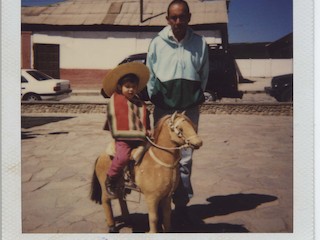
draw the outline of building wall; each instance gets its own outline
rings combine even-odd
[[[53,44],[60,44],[60,68],[67,69],[109,69],[114,67],[128,55],[138,53],[147,52],[149,44],[152,38],[156,36],[157,32],[41,32],[32,34],[32,43]],[[200,34],[204,34],[208,43],[221,43],[221,38],[218,31],[201,31]]]
[[[96,88],[101,85],[101,82],[108,70],[113,68],[128,55],[138,53],[147,52],[150,41],[156,36],[157,32],[116,32],[82,31],[65,31],[63,32],[45,31],[31,34],[31,32],[22,32],[22,64],[23,68],[33,68],[33,55],[32,46],[37,43],[44,44],[60,44],[60,76],[65,79],[69,79],[72,85],[79,85],[86,86],[90,88]],[[262,77],[269,77],[293,72],[293,59],[236,59],[241,73],[245,78]],[[204,35],[208,44],[222,44],[221,32],[217,31],[198,31],[197,34]]]
[[[33,52],[32,48],[34,43],[47,44],[60,44],[60,76],[65,79],[69,79],[72,85],[80,85],[90,88],[100,88],[102,80],[108,71],[113,68],[128,55],[143,52],[147,52],[149,44],[152,38],[156,36],[157,32],[117,32],[83,31],[66,31],[62,32],[46,31],[34,33],[30,32],[22,32],[21,39],[21,64],[23,68],[33,68]],[[236,59],[241,73],[245,78],[264,77],[269,77],[293,72],[293,59]],[[222,44],[222,39],[220,31],[198,31],[197,34],[204,35],[208,44]]]
[[[237,64],[242,75],[245,78],[263,77],[266,78],[275,76],[289,73],[293,73],[293,59],[236,59]]]
[[[156,36],[157,32],[111,32],[89,31],[64,31],[62,32],[47,31],[33,33],[31,37],[31,55],[30,57],[31,67],[33,67],[33,57],[32,44],[60,44],[60,76],[61,78],[70,80],[72,85],[96,89],[100,87],[102,80],[108,71],[116,66],[127,56],[133,54],[147,52],[150,41]],[[220,30],[214,31],[197,31],[197,33],[206,37],[206,41],[210,44],[222,44],[222,40]]]
[[[31,38],[32,32],[22,32],[21,37],[21,67],[24,68],[31,68],[32,64],[31,63],[31,55],[32,49]]]

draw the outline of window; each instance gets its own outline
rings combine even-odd
[[[28,83],[27,79],[25,79],[22,75],[21,77],[21,83]]]
[[[34,77],[36,79],[40,81],[45,80],[51,79],[53,78],[39,71],[27,71],[27,73]]]

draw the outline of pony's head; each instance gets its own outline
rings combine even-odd
[[[158,138],[160,133],[164,127],[165,126],[167,126],[167,129],[170,136],[170,140],[176,144],[174,145],[181,146],[187,146],[196,149],[200,148],[202,145],[202,141],[196,132],[195,127],[191,120],[183,113],[179,114],[176,112],[171,115],[167,115],[160,119],[157,125],[155,133],[155,140],[156,142]]]

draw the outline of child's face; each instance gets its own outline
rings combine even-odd
[[[124,96],[128,99],[129,99],[129,100],[133,98],[137,92],[138,89],[138,85],[135,83],[129,82],[124,83],[121,87],[121,91]]]

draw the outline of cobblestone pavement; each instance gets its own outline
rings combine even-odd
[[[245,93],[242,99],[236,99],[224,98],[218,101],[205,103],[200,106],[201,113],[209,114],[237,114],[270,115],[293,116],[293,103],[279,103],[272,97],[261,91],[251,91]],[[84,113],[91,114],[106,113],[106,105],[109,99],[104,99],[97,90],[78,90],[80,89],[74,91],[70,97],[62,100],[63,101],[54,101],[48,102],[44,101],[34,102],[23,102],[21,106],[21,114],[58,113],[62,114],[67,113],[74,113],[72,114]],[[150,110],[152,110],[153,106],[150,102],[147,102]]]
[[[203,147],[194,153],[192,180],[195,194],[188,206],[189,213],[193,220],[193,225],[187,229],[182,229],[181,232],[203,232],[210,233],[239,232],[272,233],[293,231],[293,125],[292,116],[228,115],[210,114],[201,114],[199,133],[204,143]],[[105,117],[103,114],[23,114],[22,119],[22,158],[21,162],[22,174],[22,233],[107,233],[102,206],[94,203],[89,198],[91,178],[96,157],[103,151],[107,143],[111,138],[108,132],[102,130]],[[144,232],[148,229],[146,208],[142,195],[140,203],[128,202],[133,226],[120,225],[121,233],[134,232]],[[113,201],[115,215],[119,216],[119,207],[116,201]],[[138,199],[138,195],[132,195],[134,202]]]

